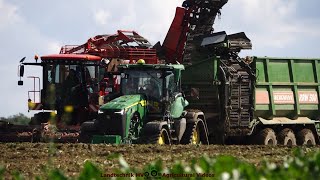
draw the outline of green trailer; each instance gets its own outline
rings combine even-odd
[[[209,131],[209,139],[211,143],[221,143],[234,142],[261,144],[282,144],[286,145],[305,144],[315,144],[319,142],[318,131],[319,133],[319,118],[320,66],[319,59],[280,58],[266,57],[248,57],[244,59],[230,56],[222,56],[201,60],[195,59],[191,65],[187,66],[182,75],[182,80],[183,88],[187,95],[187,99],[190,103],[189,107],[200,109],[204,112],[206,117]]]

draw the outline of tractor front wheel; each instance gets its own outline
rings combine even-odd
[[[180,143],[183,144],[207,144],[209,143],[208,138],[207,132],[205,128],[205,125],[202,119],[197,119],[197,121],[191,121],[187,123],[187,126],[184,134],[182,138]]]
[[[159,134],[158,140],[157,143],[158,144],[160,145],[171,144],[170,141],[169,135],[167,130],[164,128],[162,128]]]

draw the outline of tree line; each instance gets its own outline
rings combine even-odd
[[[18,113],[18,114],[6,117],[0,117],[0,121],[11,122],[9,123],[15,124],[26,125],[30,122],[30,118],[25,115],[22,113]]]

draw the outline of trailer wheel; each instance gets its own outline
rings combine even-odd
[[[302,129],[302,130],[298,132],[297,137],[297,139],[298,145],[302,145],[315,146],[316,144],[315,138],[314,135],[310,129]]]
[[[294,133],[291,129],[287,128],[284,129],[279,132],[279,133],[277,137],[280,144],[282,145],[289,146],[293,146],[297,145],[296,140],[295,134]]]
[[[274,130],[270,128],[266,128],[262,130],[261,130],[259,134],[258,135],[258,144],[265,145],[277,145],[277,139],[274,131],[272,131]]]
[[[159,134],[158,141],[157,139],[157,144],[162,145],[167,144],[171,144],[170,141],[169,135],[167,130],[164,128],[162,128]]]

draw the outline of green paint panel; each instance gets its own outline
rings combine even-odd
[[[320,59],[283,58],[263,57],[255,57],[253,61],[257,76],[255,93],[259,96],[255,100],[255,116],[267,119],[271,119],[273,117],[287,117],[289,118],[301,116],[309,117],[311,119],[315,119],[320,116],[319,109],[319,101],[320,85],[319,81],[320,75],[320,67],[319,63]],[[269,104],[262,104],[264,98],[269,98]],[[286,101],[286,97],[290,97],[290,100]],[[261,100],[257,103],[257,99]],[[265,91],[262,94],[261,91]]]
[[[318,110],[319,106],[318,108],[318,105],[300,105],[300,109],[303,110]]]
[[[294,78],[295,82],[313,82],[311,83],[315,82],[315,76],[314,71],[315,73],[313,66],[312,61],[302,61],[296,60],[294,63],[294,68],[297,73],[294,74]]]
[[[102,143],[109,144],[120,144],[121,142],[121,136],[115,135],[94,135],[92,139],[92,144],[98,144]]]
[[[216,63],[218,60],[214,58],[210,59],[209,59],[202,61],[200,61],[195,63],[190,66],[186,66],[185,71],[182,71],[182,82],[185,84],[199,82],[206,82],[210,81],[212,82],[216,76],[217,70],[217,63]]]
[[[288,111],[292,110],[293,112],[294,108],[294,105],[275,105],[275,109],[278,111],[279,110],[290,110]]]
[[[182,89],[185,94],[190,94],[192,88],[196,89],[199,93],[199,98],[193,98],[190,96],[186,97],[189,104],[188,108],[193,109],[199,109],[206,113],[219,113],[218,85],[214,84],[217,80],[217,75],[219,67],[219,58],[212,58],[196,61],[194,61],[192,65],[187,65],[184,72],[182,70]]]
[[[142,95],[124,95],[126,96],[122,96],[115,99],[100,107],[101,110],[114,109],[122,110],[129,107],[138,102],[142,100],[144,100],[143,99]]]
[[[290,82],[290,76],[289,71],[288,60],[281,60],[278,59],[274,60],[270,60],[269,65],[269,81],[274,82]]]
[[[266,111],[270,110],[269,105],[256,105],[255,109],[258,110],[264,110],[262,111],[268,110]]]
[[[265,69],[264,61],[258,61],[256,62],[256,66],[257,72],[256,70],[257,76],[257,82],[266,82]]]

